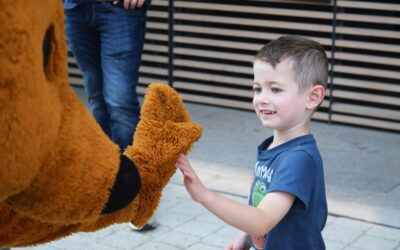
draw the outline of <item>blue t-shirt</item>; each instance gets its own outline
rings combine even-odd
[[[273,140],[273,137],[267,138],[258,148],[257,162],[254,171],[254,181],[252,185],[249,200],[249,204],[253,206],[257,206],[265,195],[270,192],[279,191],[290,193],[296,197],[294,202],[288,213],[284,217],[268,234],[263,237],[252,237],[251,244],[256,249],[277,250],[318,250],[325,249],[324,243],[321,232],[325,225],[327,217],[327,206],[324,181],[324,177],[322,160],[313,135],[305,135],[291,140],[272,149],[266,150]]]

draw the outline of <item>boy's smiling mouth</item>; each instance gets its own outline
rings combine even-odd
[[[260,112],[259,110],[260,114],[265,115],[270,115],[278,113],[276,111],[266,110],[260,110]]]

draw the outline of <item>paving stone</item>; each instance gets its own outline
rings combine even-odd
[[[223,226],[230,226],[223,221],[217,217],[213,214],[209,212],[206,213],[202,214],[201,215],[196,217],[197,220],[201,220],[206,222],[215,223],[213,224],[218,224],[222,227]]]
[[[116,224],[101,230],[94,232],[86,234],[86,237],[94,237],[98,239],[102,239],[117,232],[125,230],[129,230],[129,228],[128,223],[124,223],[120,224]]]
[[[382,239],[374,236],[364,235],[361,237],[353,243],[350,245],[353,247],[359,248],[365,250],[393,250],[398,246],[398,242],[391,240]]]
[[[345,248],[346,244],[345,244],[341,242],[330,240],[324,240],[326,248],[326,250],[341,250]]]
[[[367,235],[369,235],[386,239],[390,239],[392,240],[399,241],[400,243],[400,229],[395,229],[393,228],[376,225],[373,225],[371,229],[367,231]]]
[[[188,194],[183,186],[179,185],[168,185],[163,191],[163,196],[169,197],[170,199],[181,200],[187,200],[191,199],[189,194]]]
[[[137,248],[134,249],[137,250],[150,250],[154,249],[171,250],[178,250],[183,249],[176,246],[170,245],[162,242],[152,241],[153,242],[149,242]]]
[[[221,250],[221,248],[216,246],[211,245],[203,243],[197,243],[193,245],[186,249],[189,250]]]
[[[123,248],[123,246],[118,246],[118,247],[111,245],[106,244],[108,243],[100,242],[95,242],[97,243],[86,244],[88,245],[83,245],[82,248],[65,248],[68,249],[76,249],[93,250],[108,250],[112,249],[117,250],[127,250],[132,248]]]
[[[51,243],[49,244],[41,245],[34,247],[26,247],[16,248],[12,248],[12,250],[63,250],[62,248],[58,248],[54,247]]]
[[[82,249],[82,246],[85,245],[89,244],[92,242],[96,242],[97,240],[93,235],[84,233],[78,233],[80,234],[75,234],[71,236],[64,238],[60,240],[56,241],[50,243],[52,247],[63,249]]]
[[[195,243],[200,241],[200,238],[196,236],[190,234],[179,232],[174,230],[159,236],[161,237],[157,237],[157,241],[163,242],[173,246],[180,247],[185,249],[189,246],[194,244]]]
[[[131,249],[139,246],[153,238],[147,235],[138,233],[133,231],[122,230],[120,231],[115,233],[107,237],[103,238],[102,243],[106,243],[116,248],[129,249]]]
[[[184,214],[177,212],[167,210],[165,211],[160,211],[158,214],[157,221],[162,225],[173,227],[180,225],[194,218],[196,216],[192,216]]]
[[[371,228],[372,226],[372,224],[367,222],[361,221],[356,220],[347,218],[339,217],[333,222],[333,224],[347,226],[345,227],[360,229],[365,231]]]
[[[201,238],[205,236],[213,233],[222,227],[221,226],[220,224],[216,224],[196,219],[182,225],[178,226],[173,230],[175,230],[179,232],[183,232],[197,236]]]
[[[206,243],[204,244],[209,244],[214,245],[222,249],[239,234],[231,237],[226,235],[227,234],[214,233],[209,235],[208,235],[202,239],[202,242]]]
[[[229,225],[226,225],[228,226],[222,228],[215,233],[220,234],[221,234],[228,237],[232,239],[233,238],[240,234],[241,232],[240,230],[233,227]]]
[[[354,241],[361,236],[364,232],[363,230],[355,228],[350,228],[346,226],[342,225],[333,224],[328,225],[322,232],[324,239],[329,240],[340,242],[346,244],[350,243]]]
[[[164,196],[163,196],[161,200],[160,205],[158,206],[156,214],[160,212],[168,209],[176,205],[176,204],[180,201],[176,199],[172,199],[168,197]]]
[[[180,213],[189,215],[190,216],[198,216],[205,213],[209,213],[209,211],[201,205],[198,203],[191,200],[182,200],[174,206],[170,207],[168,210],[168,211],[172,211]]]

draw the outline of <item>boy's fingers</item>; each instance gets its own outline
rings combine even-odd
[[[192,178],[191,175],[190,171],[188,171],[185,167],[185,165],[182,165],[178,164],[177,167],[182,173],[184,176],[184,177],[191,178]]]

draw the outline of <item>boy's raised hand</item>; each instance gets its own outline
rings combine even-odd
[[[178,159],[177,162],[176,166],[182,173],[184,177],[184,184],[186,188],[186,189],[191,196],[194,201],[202,203],[206,198],[206,197],[209,192],[209,190],[204,186],[199,178],[191,166],[189,161],[185,155],[181,154]]]

